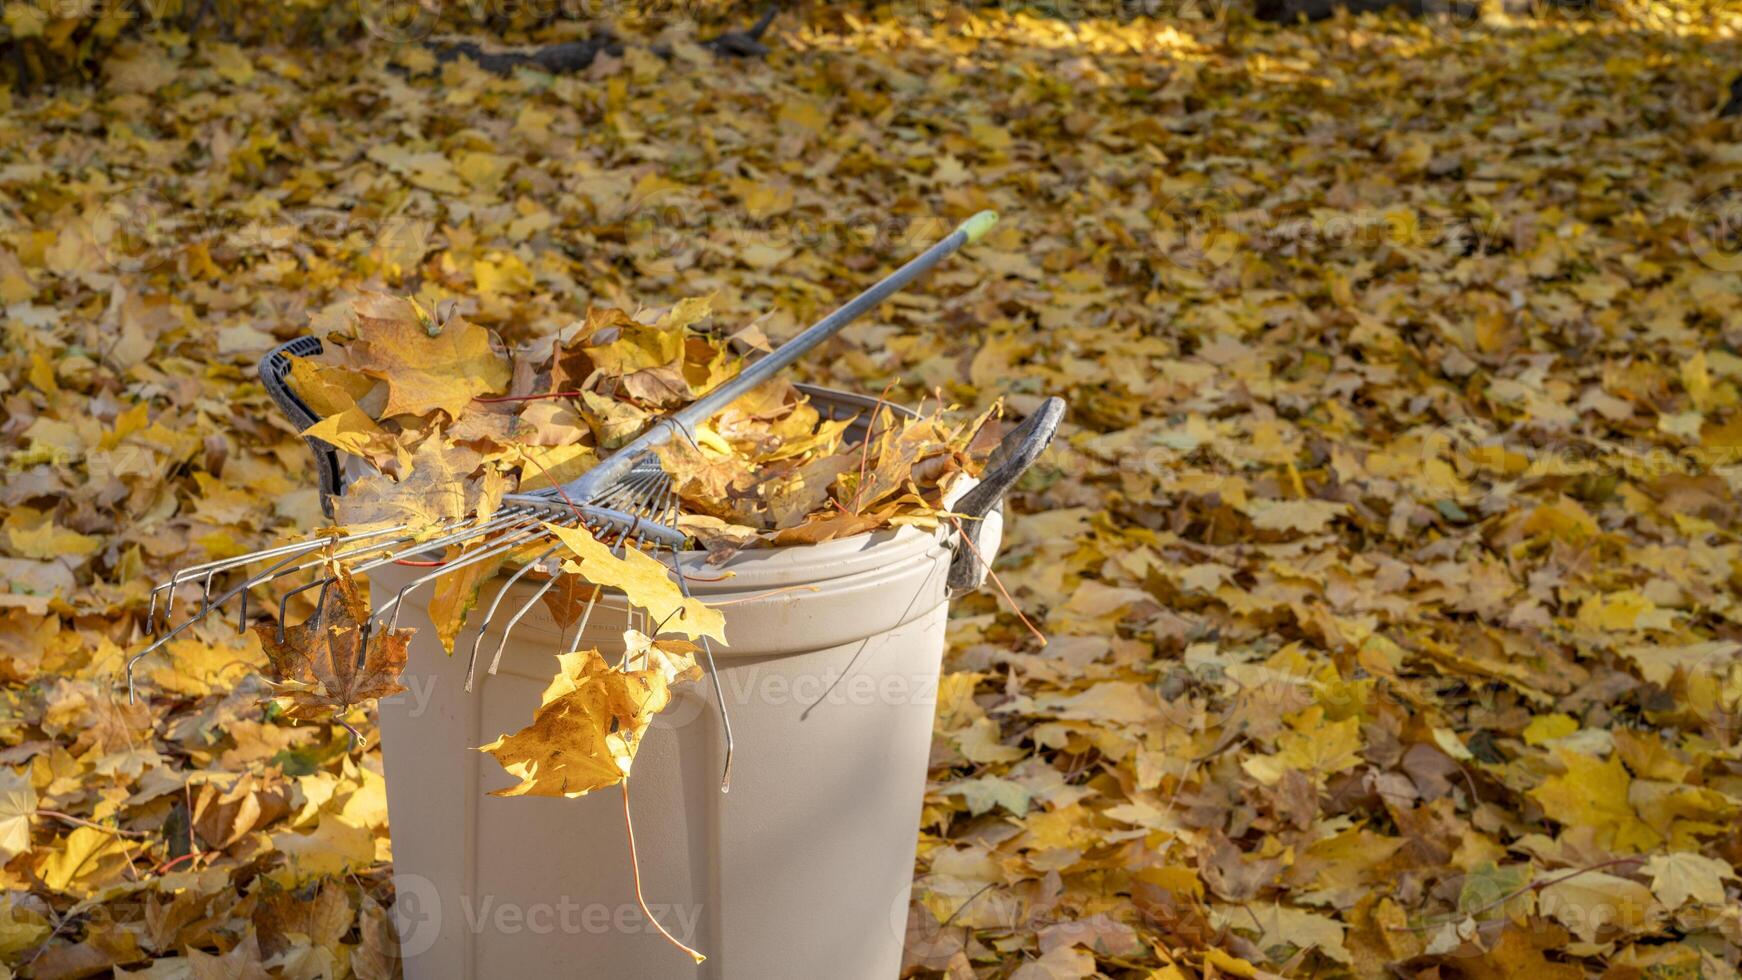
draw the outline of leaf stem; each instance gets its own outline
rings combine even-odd
[[[621,789],[624,816],[634,888],[637,901],[643,913],[665,939],[673,945],[687,953],[700,965],[707,957],[680,941],[665,929],[648,907],[643,896],[641,877],[630,810],[630,801],[627,774],[619,784]]]

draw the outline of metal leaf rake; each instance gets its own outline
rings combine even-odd
[[[455,518],[430,527],[403,523],[380,529],[314,538],[179,569],[152,590],[146,623],[157,639],[129,659],[125,668],[130,702],[135,696],[134,671],[137,664],[231,601],[239,601],[238,630],[246,627],[249,590],[301,572],[317,571],[314,580],[287,591],[278,601],[278,631],[282,642],[290,599],[318,588],[317,616],[340,568],[353,577],[392,564],[430,565],[430,569],[378,604],[364,624],[357,656],[360,668],[370,636],[380,627],[391,631],[408,596],[442,577],[549,542],[547,547],[513,573],[487,608],[471,647],[465,688],[471,690],[483,640],[513,584],[537,567],[552,573],[511,615],[498,640],[488,671],[494,675],[514,627],[559,580],[556,558],[563,547],[545,525],[586,529],[615,549],[642,548],[656,558],[665,549],[682,595],[692,595],[680,556],[689,538],[675,527],[681,504],[654,451],[677,437],[694,441],[695,428],[788,366],[964,246],[980,238],[998,220],[994,212],[980,212],[906,264],[690,405],[667,415],[581,476],[559,486],[504,496],[502,507],[488,516]],[[720,711],[725,744],[722,791],[729,787],[734,742],[710,642],[703,636],[701,646]],[[198,591],[198,607],[180,625],[172,623],[177,594],[190,588]],[[338,487],[335,459],[319,452],[323,487]],[[581,635],[603,590],[596,587],[577,620],[575,640]],[[242,581],[213,596],[220,575],[256,567]],[[293,417],[310,415],[305,407],[287,405],[288,392],[274,392]],[[449,561],[429,561],[418,556],[440,555],[456,547],[461,552]],[[320,341],[305,337],[306,346],[291,353],[318,353]]]

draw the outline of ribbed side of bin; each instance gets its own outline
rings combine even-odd
[[[945,628],[950,551],[936,536],[905,528],[809,547],[745,553],[721,569],[698,568],[695,577],[733,576],[695,585],[698,596],[724,604],[730,647],[717,651],[721,682],[734,728],[736,753],[731,793],[718,792],[724,745],[708,679],[686,685],[643,742],[630,784],[645,896],[666,928],[711,957],[699,968],[662,939],[640,913],[633,889],[619,792],[614,787],[577,800],[487,797],[486,792],[515,782],[476,747],[528,723],[555,668],[562,638],[541,605],[515,628],[499,673],[463,691],[468,633],[452,659],[442,652],[418,602],[406,609],[400,624],[416,626],[404,694],[382,704],[381,716],[401,933],[408,979],[575,977],[888,980],[898,971]],[[628,620],[621,606],[601,604],[581,641],[616,660]],[[418,569],[382,568],[371,575],[377,602],[414,576]],[[484,640],[486,664],[497,638]]]

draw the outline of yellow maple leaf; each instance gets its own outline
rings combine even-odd
[[[1557,920],[1585,942],[1595,942],[1604,931],[1612,929],[1631,930],[1640,928],[1661,914],[1661,909],[1646,886],[1628,879],[1598,871],[1590,871],[1577,875],[1563,875],[1540,890],[1537,906],[1543,914]]]
[[[11,962],[21,953],[39,943],[51,933],[51,927],[45,918],[33,909],[14,899],[0,907],[0,956]]]
[[[1729,863],[1691,851],[1654,855],[1641,869],[1652,876],[1651,890],[1665,908],[1673,910],[1690,901],[1717,906],[1726,902],[1724,880],[1736,880],[1737,874]]]
[[[83,534],[57,524],[49,514],[40,514],[27,508],[20,508],[12,513],[5,522],[5,528],[13,553],[21,557],[42,560],[89,556],[102,546],[102,540],[97,537]]]
[[[693,639],[709,637],[725,644],[724,615],[696,599],[684,596],[665,565],[637,549],[627,547],[620,558],[584,528],[570,528],[546,523],[545,527],[563,542],[580,561],[564,560],[562,567],[565,572],[576,574],[595,584],[621,591],[631,604],[646,610],[660,630],[680,633]]]
[[[0,769],[0,864],[9,861],[18,854],[31,849],[31,820],[37,809],[38,797],[27,773],[21,773],[8,769]]]
[[[669,685],[682,681],[699,679],[701,671],[693,656],[700,649],[686,640],[656,640],[632,629],[624,632],[625,650],[622,663],[635,669],[656,670]]]
[[[509,381],[510,369],[507,360],[495,352],[489,330],[456,317],[447,321],[433,334],[426,328],[413,304],[404,299],[372,294],[356,301],[358,340],[351,348],[354,363],[368,375],[386,380],[389,390],[383,418],[403,414],[422,415],[438,409],[457,419],[474,397],[499,392]]]
[[[346,453],[363,457],[392,456],[393,440],[378,424],[359,409],[353,406],[333,415],[326,416],[303,432],[304,436],[319,439]]]
[[[1585,754],[1563,749],[1555,754],[1566,770],[1565,774],[1550,776],[1528,794],[1541,805],[1548,818],[1567,826],[1587,826],[1596,830],[1605,845],[1621,851],[1634,852],[1649,849],[1661,842],[1660,836],[1641,820],[1628,802],[1631,778],[1618,757],[1612,756],[1605,762]]]
[[[1668,629],[1673,627],[1673,611],[1660,610],[1652,600],[1636,591],[1629,590],[1607,594],[1590,596],[1583,601],[1577,615],[1578,625],[1589,630],[1608,632],[1623,632],[1638,629]]]
[[[670,693],[665,673],[661,669],[621,670],[610,667],[596,650],[559,654],[559,671],[543,694],[532,723],[513,735],[503,735],[479,750],[493,755],[520,782],[511,787],[493,791],[491,795],[508,797],[524,795],[574,797],[620,782],[630,771],[635,753],[652,717],[669,703]]]
[[[249,638],[225,639],[209,642],[195,636],[188,636],[170,643],[161,662],[153,665],[150,671],[151,682],[160,689],[194,697],[202,697],[220,689],[229,689],[251,673],[259,671],[266,663],[258,643]]]
[[[468,479],[480,460],[477,454],[456,449],[439,436],[426,439],[410,457],[409,472],[403,472],[397,482],[382,473],[371,474],[352,483],[336,501],[336,516],[341,523],[353,529],[364,526],[405,523],[417,527],[426,527],[475,513],[478,502],[478,487]]]
[[[1557,713],[1533,717],[1531,721],[1523,730],[1522,735],[1527,744],[1537,746],[1570,735],[1579,730],[1579,722],[1568,715]]]
[[[322,813],[318,826],[310,834],[289,831],[273,834],[271,838],[273,848],[287,857],[301,877],[310,877],[341,874],[375,863],[377,852],[374,835],[368,828],[355,825],[334,812]]]
[[[1361,762],[1360,719],[1354,716],[1327,724],[1322,707],[1314,706],[1293,719],[1291,729],[1282,733],[1277,739],[1278,751],[1272,755],[1250,758],[1243,764],[1247,772],[1266,785],[1274,785],[1289,769],[1318,777],[1351,768]]]
[[[459,570],[442,576],[436,580],[428,608],[430,617],[442,646],[448,653],[452,653],[455,640],[469,612],[476,605],[482,586],[493,579],[496,573],[509,556],[506,553],[464,564]],[[448,560],[453,561],[461,557],[460,548],[449,549]]]
[[[605,375],[621,377],[640,371],[675,364],[683,353],[684,332],[681,325],[674,326],[669,322],[651,326],[630,323],[623,326],[604,344],[586,349],[597,368]]]
[[[512,253],[497,253],[489,260],[480,259],[474,264],[473,275],[479,294],[485,296],[495,296],[508,293],[530,291],[536,284],[535,274],[520,258]]]
[[[1342,502],[1315,500],[1293,500],[1287,501],[1251,500],[1244,509],[1250,514],[1255,527],[1265,530],[1287,531],[1314,534],[1322,532],[1338,517],[1347,512],[1348,506]]]
[[[591,447],[575,444],[548,447],[535,445],[518,444],[512,447],[505,457],[508,463],[519,466],[522,474],[517,488],[522,492],[530,492],[537,489],[558,486],[581,475],[598,463],[599,457]]]
[[[365,398],[373,387],[381,382],[359,373],[328,365],[321,364],[305,357],[292,357],[290,361],[290,384],[295,393],[317,416],[326,417],[337,415],[349,409],[358,409],[358,401]]]
[[[128,852],[117,836],[103,830],[82,826],[74,829],[67,837],[48,849],[40,873],[45,885],[56,891],[82,893],[93,891],[120,879],[124,866],[129,865]]]

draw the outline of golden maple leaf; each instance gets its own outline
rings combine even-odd
[[[426,326],[416,307],[409,300],[369,293],[357,300],[353,307],[357,320],[357,341],[347,349],[353,364],[364,373],[387,381],[389,395],[381,416],[424,415],[440,409],[453,419],[461,416],[473,397],[500,392],[509,381],[510,369],[507,360],[495,351],[490,331],[455,316],[432,330]]]
[[[576,797],[618,782],[628,775],[640,741],[653,716],[670,701],[668,665],[656,664],[640,670],[620,670],[608,666],[597,650],[559,654],[559,672],[544,692],[532,723],[514,734],[502,736],[480,749],[496,758],[520,783],[491,793],[497,796],[547,796]]]
[[[710,637],[725,644],[724,615],[694,598],[684,596],[665,565],[635,548],[626,548],[620,558],[584,528],[570,528],[546,523],[545,527],[568,547],[578,560],[564,560],[562,569],[595,584],[623,592],[629,603],[646,610],[661,630],[681,633],[692,638]]]
[[[284,706],[287,717],[314,720],[338,716],[356,704],[405,691],[398,679],[405,666],[411,629],[373,630],[366,637],[364,627],[370,616],[369,600],[351,575],[338,566],[315,613],[306,622],[284,628],[282,641],[277,624],[263,623],[254,627],[271,666],[272,676],[278,685],[275,699]]]
[[[1640,819],[1629,802],[1629,790],[1632,780],[1618,756],[1610,756],[1606,762],[1574,750],[1560,749],[1555,754],[1566,772],[1546,779],[1530,793],[1550,818],[1564,825],[1595,828],[1608,847],[1629,853],[1651,848],[1661,842],[1661,837]]]

